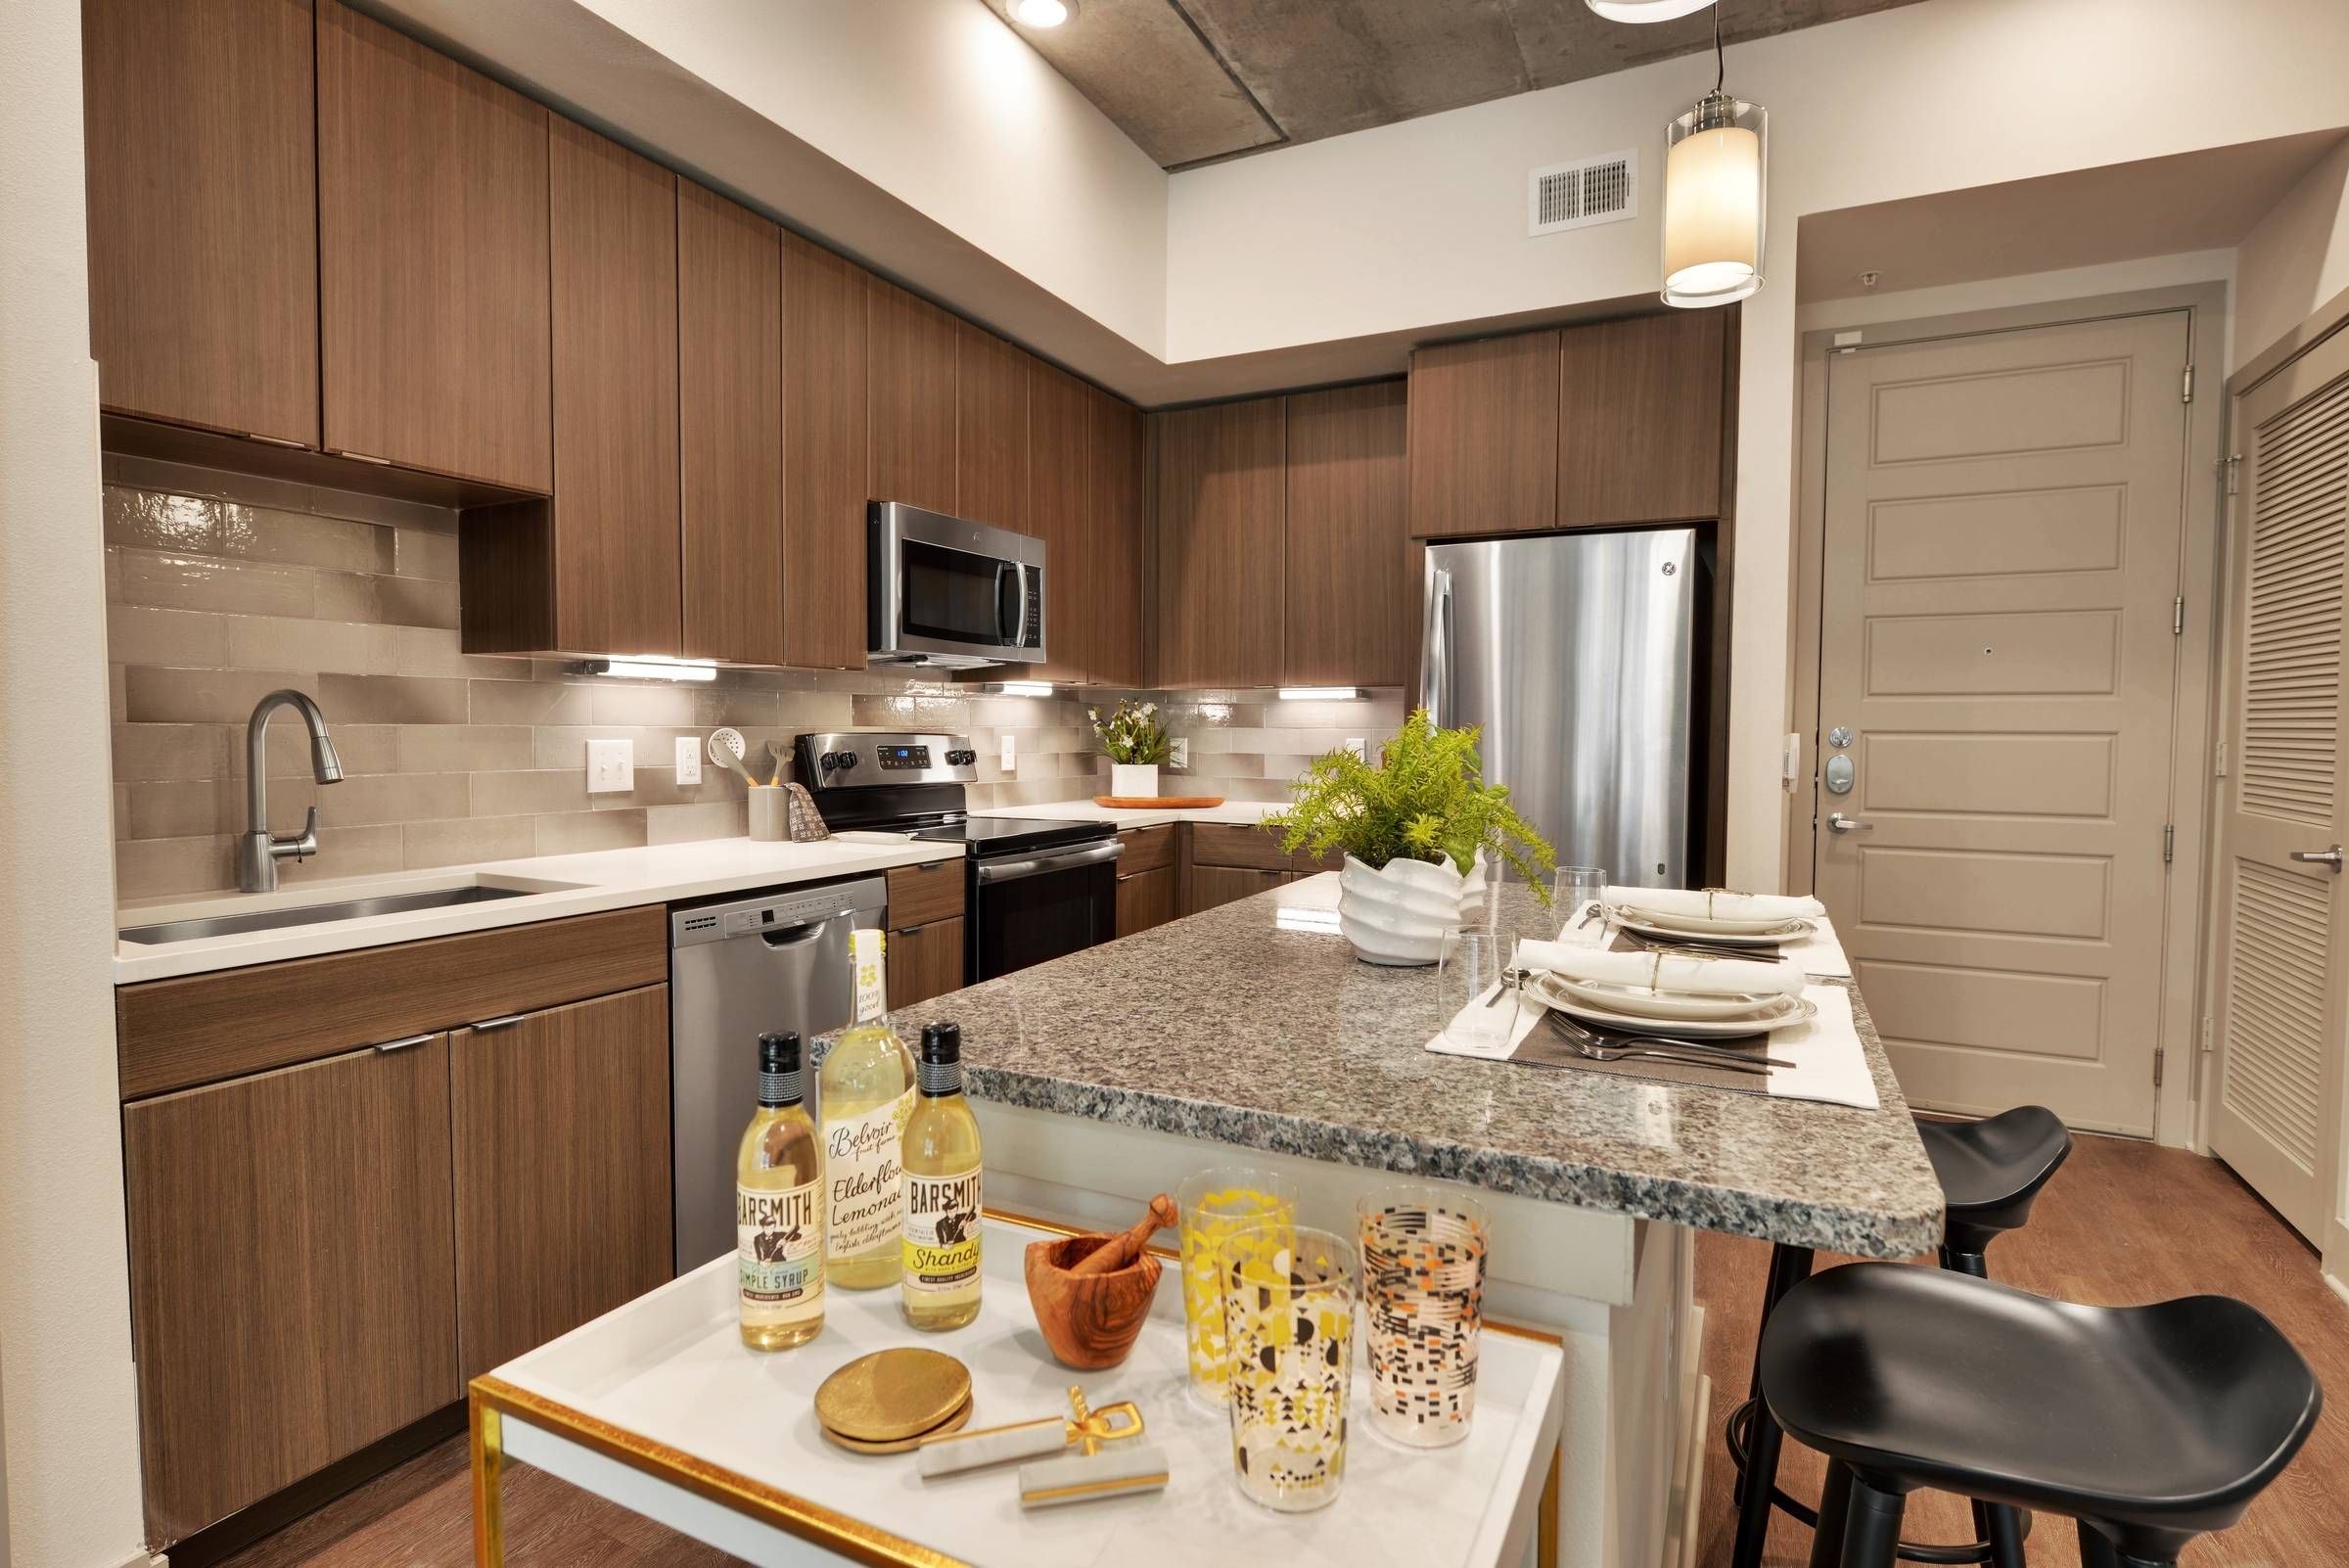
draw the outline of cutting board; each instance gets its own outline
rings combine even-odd
[[[1132,809],[1190,809],[1215,807],[1224,804],[1223,797],[1186,797],[1133,798],[1110,796],[1095,796],[1092,802],[1097,806],[1110,808]]]

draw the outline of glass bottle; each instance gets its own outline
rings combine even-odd
[[[737,1195],[740,1333],[745,1344],[760,1351],[781,1350],[808,1342],[821,1331],[824,1314],[824,1203],[816,1130],[804,1105],[803,1044],[798,1033],[760,1035],[758,1109],[745,1130],[738,1149]]]
[[[980,1129],[963,1093],[960,1031],[953,1022],[927,1025],[922,1034],[917,1069],[918,1100],[904,1130],[905,1210],[902,1250],[901,1302],[906,1320],[916,1329],[936,1331],[961,1327],[979,1314],[981,1293],[982,1160]]]
[[[873,1289],[897,1282],[900,1273],[903,1204],[901,1137],[915,1098],[913,1057],[887,1022],[883,933],[869,928],[851,933],[856,1021],[825,1054],[818,1079],[827,1193],[826,1251],[828,1282],[844,1289]]]

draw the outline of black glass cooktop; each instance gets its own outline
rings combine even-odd
[[[973,817],[957,822],[916,830],[913,837],[932,842],[967,844],[970,855],[981,858],[1019,854],[1104,840],[1115,836],[1115,826],[1104,822],[1078,822],[1007,817]]]

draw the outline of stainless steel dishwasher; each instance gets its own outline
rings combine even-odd
[[[851,1022],[850,932],[883,925],[886,881],[871,877],[814,887],[795,887],[750,898],[671,907],[672,1136],[675,1267],[683,1274],[737,1246],[733,1185],[737,1145],[755,1105],[757,1079],[756,1039],[760,1033],[796,1030],[808,1039]],[[815,1109],[811,1073],[808,1108]]]

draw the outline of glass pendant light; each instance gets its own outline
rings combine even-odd
[[[1726,304],[1749,297],[1761,287],[1766,224],[1767,112],[1758,105],[1725,95],[1721,85],[1727,69],[1716,8],[1717,87],[1668,126],[1663,231],[1663,301],[1674,306],[1698,307]]]
[[[1637,23],[1658,23],[1688,15],[1710,4],[1715,0],[1586,0],[1589,10],[1607,20]]]

